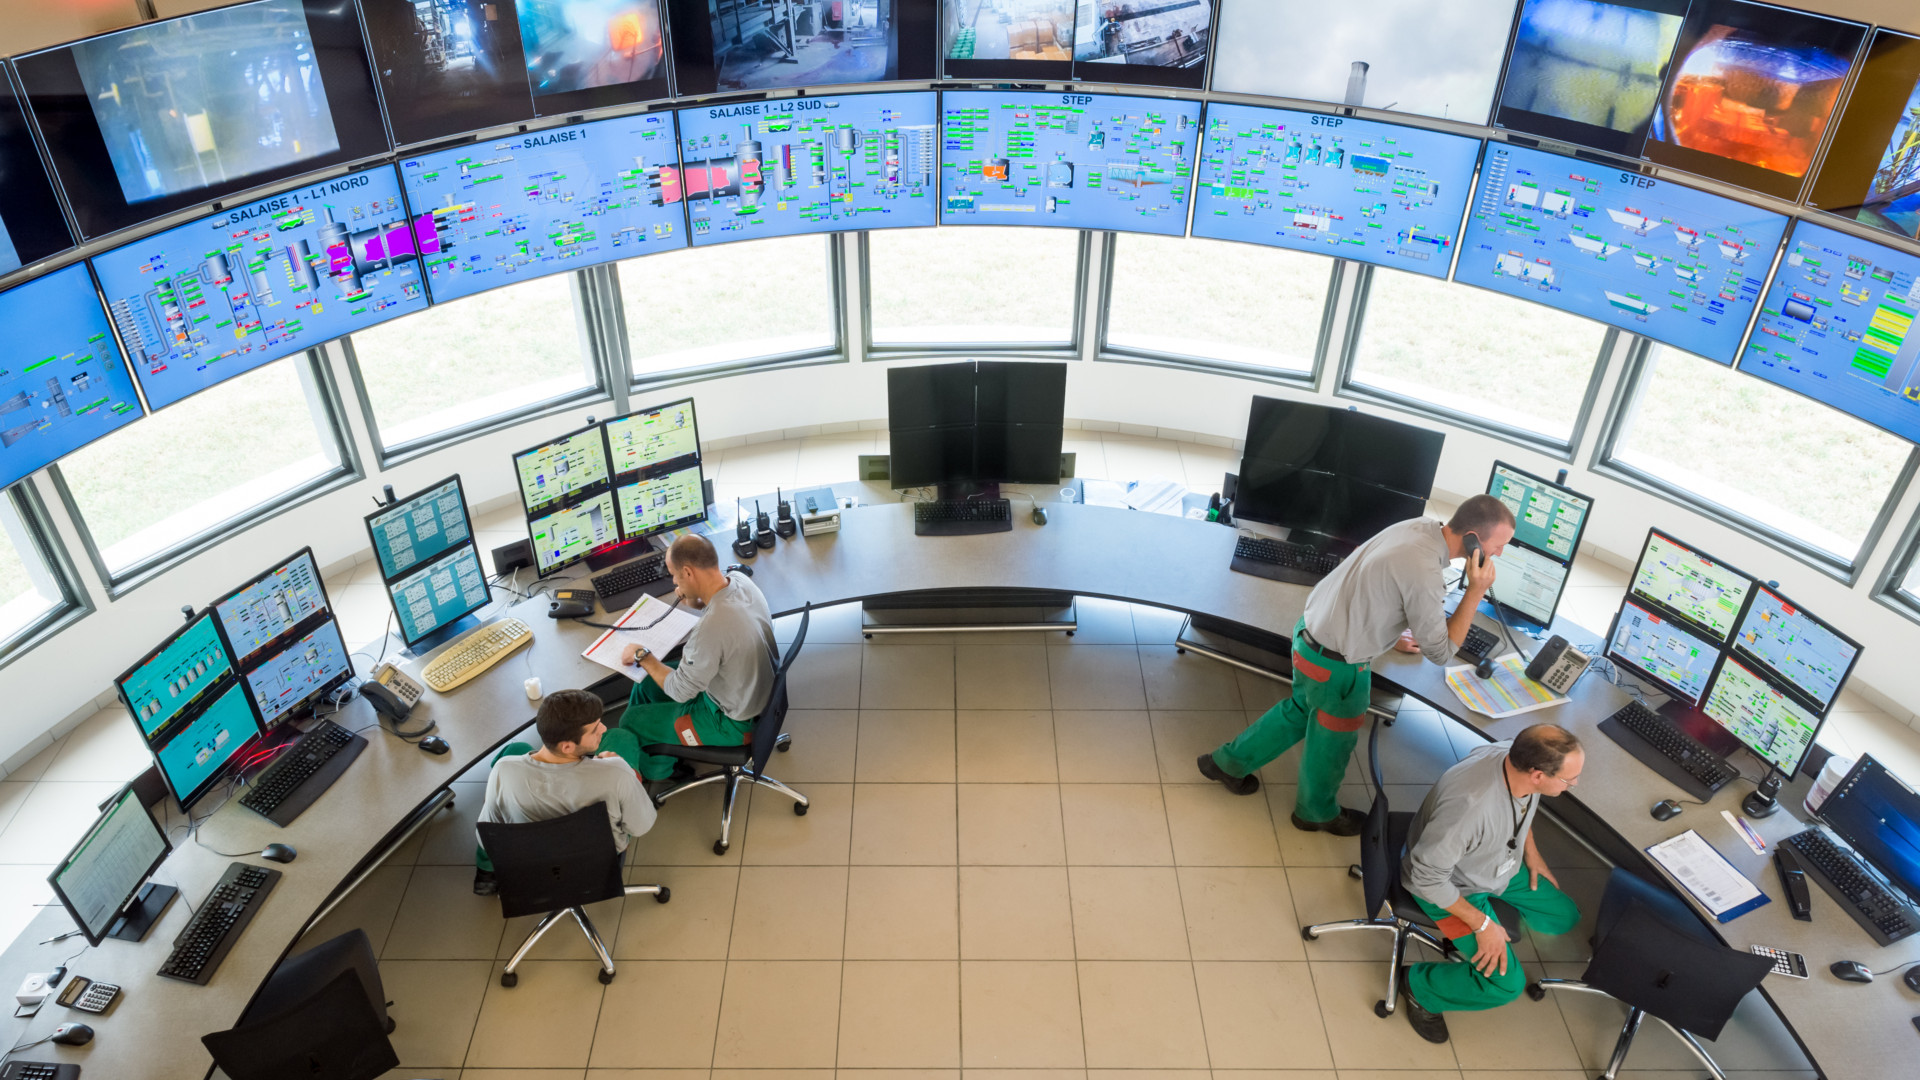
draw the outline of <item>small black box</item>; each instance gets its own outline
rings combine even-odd
[[[530,541],[520,540],[494,549],[491,553],[496,575],[504,575],[533,565],[533,554]]]

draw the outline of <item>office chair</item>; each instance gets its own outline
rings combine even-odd
[[[1616,1080],[1644,1018],[1651,1016],[1675,1032],[1716,1080],[1727,1078],[1694,1036],[1715,1040],[1741,1000],[1758,985],[1771,968],[1771,960],[1723,946],[1680,898],[1618,867],[1611,872],[1596,918],[1594,954],[1580,981],[1544,978],[1527,986],[1527,994],[1538,1002],[1550,990],[1594,993],[1626,1003],[1629,1011],[1601,1080]]]
[[[353,966],[343,967],[317,989],[279,1013],[227,1030],[201,1036],[216,1065],[232,1080],[281,1080],[295,1076],[324,1080],[373,1080],[399,1065],[399,1059],[387,1036],[388,1022],[376,1008],[378,989],[371,994]]]
[[[723,856],[730,846],[731,819],[741,781],[773,790],[794,800],[793,812],[798,816],[805,816],[811,804],[805,796],[766,774],[767,763],[776,750],[784,752],[790,748],[791,736],[781,731],[788,708],[787,683],[788,672],[803,644],[810,619],[810,602],[803,609],[796,636],[775,667],[774,684],[767,703],[757,718],[750,743],[739,746],[687,746],[679,744],[649,744],[642,749],[645,754],[669,756],[685,762],[718,766],[715,771],[698,775],[659,792],[654,797],[656,806],[683,792],[714,783],[725,783],[721,815],[721,836],[713,845],[714,854]]]
[[[517,966],[550,927],[564,915],[571,915],[591,944],[601,965],[600,983],[611,983],[616,973],[615,962],[584,909],[589,904],[624,896],[652,894],[660,904],[670,901],[670,888],[659,885],[624,885],[621,854],[613,848],[606,803],[597,802],[562,817],[528,823],[478,823],[479,838],[494,863],[503,918],[537,914],[544,916],[511,957],[499,979],[503,988],[517,985]]]
[[[1366,918],[1302,926],[1302,939],[1312,942],[1324,933],[1358,930],[1380,930],[1394,934],[1384,997],[1375,1003],[1375,1015],[1388,1018],[1398,1009],[1398,978],[1409,939],[1453,959],[1464,960],[1401,882],[1401,866],[1414,813],[1391,812],[1383,785],[1377,749],[1381,727],[1393,721],[1375,714],[1370,728],[1367,746],[1370,779],[1375,793],[1364,829],[1359,836],[1361,863],[1349,867],[1349,876],[1363,881]],[[1519,936],[1519,913],[1509,905],[1496,898],[1492,904],[1497,917],[1513,939]],[[1384,905],[1390,910],[1381,914]]]

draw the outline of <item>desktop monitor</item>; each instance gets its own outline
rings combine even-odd
[[[1760,298],[1766,276],[1788,222],[1784,215],[1661,179],[1512,144],[1489,143],[1455,271],[1455,280],[1554,307],[1637,334],[1724,364],[1732,362]]]
[[[1371,263],[1444,279],[1450,270],[1482,145],[1479,139],[1357,118],[1215,102],[1206,111],[1205,139],[1199,160],[1192,231],[1195,237],[1250,242]]]
[[[387,583],[390,602],[396,614],[400,638],[409,648],[418,645],[491,602],[491,593],[474,544],[470,539],[418,565]]]
[[[1920,903],[1920,794],[1870,754],[1864,754],[1821,805],[1817,816],[1915,903]]]
[[[951,364],[893,368],[888,373],[891,485],[897,489],[931,485],[1050,484],[1059,482],[1067,365],[1059,363],[972,361]]]
[[[172,849],[168,839],[130,785],[107,803],[96,822],[47,879],[55,894],[91,947],[100,945],[119,928],[123,915],[142,897],[143,887]]]
[[[1877,28],[1866,51],[1863,64],[1805,200],[1809,206],[1911,238],[1920,235],[1920,37],[1884,28]]]
[[[660,177],[676,168],[674,122],[664,111],[490,138],[400,162],[401,177],[419,229],[433,236],[438,251],[423,261],[432,301],[443,303],[486,290],[569,270],[684,248],[687,243],[684,214],[661,194]]]
[[[0,278],[73,247],[74,240],[31,133],[28,122],[4,66],[0,64]]]
[[[620,533],[630,541],[698,524],[706,515],[703,496],[704,480],[701,466],[697,462],[688,467],[655,475],[648,475],[618,486],[611,497],[617,505]]]
[[[1863,647],[1766,584],[1755,584],[1750,605],[1735,634],[1731,646],[1734,653],[1764,668],[1810,711],[1822,716],[1831,710]]]
[[[245,673],[244,678],[264,727],[269,728],[314,707],[353,678],[352,664],[336,620],[324,616],[277,651],[263,655],[257,664]]]
[[[222,210],[91,257],[113,321],[151,408],[163,408],[222,381],[387,320],[422,311],[429,305],[420,264],[440,251],[431,216],[409,219],[393,166],[381,165]]]
[[[1491,559],[1497,569],[1494,602],[1543,629],[1551,625],[1591,510],[1593,500],[1564,486],[1496,460],[1486,491],[1502,501],[1516,515],[1515,535],[1502,554]]]
[[[607,444],[620,537],[627,543],[700,523],[706,516],[704,466],[693,398],[686,398],[612,418],[601,425]]]
[[[1291,542],[1352,549],[1388,525],[1423,514],[1445,439],[1442,433],[1348,410],[1310,403],[1255,396],[1251,403],[1235,501],[1235,515],[1246,520],[1288,529]]]
[[[1608,639],[1607,656],[1657,684],[1667,695],[1691,704],[1697,703],[1705,693],[1720,654],[1718,645],[1653,607],[1639,603],[1631,595],[1623,601]]]
[[[1639,157],[1691,0],[1523,0],[1494,124],[1631,158]]]
[[[1738,624],[1755,581],[1751,577],[1656,529],[1650,529],[1630,582],[1629,595],[1688,626],[1718,649],[1724,646]]]
[[[0,325],[7,329],[0,343],[0,487],[10,485],[94,440],[141,419],[145,412],[113,338],[108,320],[85,264],[74,264],[0,293]]]
[[[418,565],[457,545],[471,541],[471,525],[459,477],[455,475],[367,515],[365,520],[384,581],[389,582]]]
[[[710,0],[666,0],[671,20],[674,75],[678,94],[683,97],[795,87],[894,82],[928,82],[936,76],[939,0],[866,0],[854,3],[790,4],[714,3]]]
[[[558,437],[512,455],[524,509],[530,515],[561,505],[575,503],[609,488],[608,458],[602,428],[596,424]]]
[[[235,665],[218,629],[214,612],[208,609],[195,616],[115,681],[116,690],[145,737],[153,736],[201,701],[208,691],[225,684]]]
[[[213,610],[232,652],[236,667],[244,671],[294,638],[296,629],[328,615],[330,604],[311,549],[306,547],[214,603]]]
[[[169,728],[148,735],[147,742],[164,781],[183,809],[188,810],[223,778],[231,761],[265,732],[252,698],[240,680],[229,680],[198,710],[184,714]]]
[[[1822,724],[1822,715],[1805,707],[1757,665],[1749,665],[1739,654],[1727,655],[1699,709],[1770,766],[1779,769],[1789,781],[1796,775]]]

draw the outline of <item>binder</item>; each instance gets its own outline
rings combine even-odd
[[[1700,906],[1722,924],[1769,903],[1771,899],[1699,834],[1692,829],[1645,849],[1654,862]]]

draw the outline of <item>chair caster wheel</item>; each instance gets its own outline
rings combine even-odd
[[[1360,866],[1351,863],[1348,869],[1348,876],[1354,880],[1364,880],[1364,875]]]
[[[511,972],[503,972],[500,977],[500,984],[506,988],[512,988],[516,986],[518,981],[518,977],[517,973]]]
[[[873,636],[871,633],[867,633],[862,635],[865,640],[872,640]]]
[[[1388,1007],[1384,999],[1376,1001],[1374,1008],[1375,1015],[1381,1018],[1385,1018],[1389,1017],[1393,1014],[1394,1010]]]
[[[1545,999],[1546,993],[1545,989],[1537,983],[1528,983],[1525,989],[1527,994],[1530,999],[1537,1002]]]
[[[776,750],[783,753],[790,752],[791,746],[791,742],[781,742],[776,745]]]
[[[724,856],[730,846],[728,842],[723,840],[716,840],[713,845],[713,851],[716,856]]]
[[[609,984],[615,979],[615,972],[601,970],[598,974],[599,982],[604,985]]]
[[[1182,647],[1176,646],[1176,655],[1185,655],[1186,649]]]
[[[793,806],[793,813],[797,816],[804,816],[808,813],[809,804],[796,802]]]
[[[1312,932],[1311,926],[1302,926],[1300,931],[1303,941],[1314,941],[1318,940],[1318,935]]]
[[[664,904],[668,903],[671,897],[671,889],[663,885],[655,896],[656,903],[660,904]]]
[[[1070,630],[1065,631],[1065,635],[1069,637],[1073,637],[1076,631]]]

